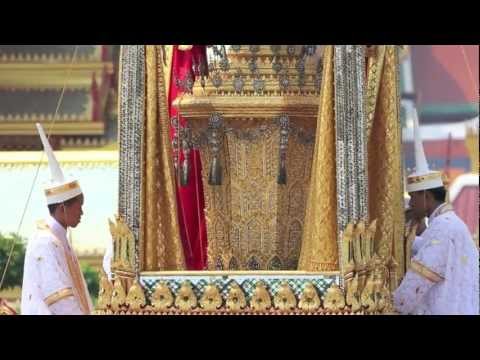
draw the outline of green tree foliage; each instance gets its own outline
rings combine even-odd
[[[0,232],[0,278],[3,273],[13,243],[14,247],[11,260],[7,270],[2,288],[10,288],[22,285],[24,261],[26,248],[26,239],[23,238],[16,234],[4,235]]]

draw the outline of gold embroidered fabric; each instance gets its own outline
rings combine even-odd
[[[336,193],[335,133],[334,90],[333,46],[326,46],[324,54],[324,61],[320,102],[312,167],[310,186],[306,208],[306,214],[298,269],[306,271],[333,271],[339,269],[337,244]]]
[[[178,224],[174,176],[169,135],[169,119],[163,60],[162,46],[146,45],[146,73],[145,120],[143,152],[143,167],[142,171],[144,175],[142,187],[142,217],[141,221],[144,249],[144,264],[143,269],[148,271],[161,270],[185,270],[185,265]]]
[[[404,265],[404,225],[405,221],[403,193],[403,181],[401,151],[401,133],[399,115],[399,94],[398,83],[399,79],[398,68],[398,53],[395,46],[380,46],[376,57],[370,59],[368,73],[368,87],[367,98],[377,100],[368,102],[371,125],[369,129],[368,147],[369,185],[369,210],[370,218],[377,219],[376,248],[381,256],[389,256],[393,254],[399,266],[399,270],[403,273]],[[397,274],[401,277],[404,274]]]

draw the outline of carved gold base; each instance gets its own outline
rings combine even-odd
[[[321,315],[393,315],[393,313],[385,313],[377,312],[367,313],[363,310],[354,312],[350,309],[346,309],[334,311],[322,309],[310,312],[299,309],[289,311],[285,311],[274,309],[260,311],[256,311],[252,309],[247,309],[238,311],[234,311],[226,309],[218,309],[213,311],[209,311],[201,309],[196,309],[188,311],[184,311],[177,309],[173,309],[166,311],[158,311],[149,306],[148,306],[141,310],[132,310],[126,307],[116,311],[108,310],[95,310],[94,315],[145,315],[143,316],[153,315],[230,315],[236,316],[243,315],[304,315],[302,316]]]
[[[222,294],[216,284],[212,282],[203,288],[202,293],[196,295],[190,281],[184,281],[176,291],[163,280],[157,283],[150,295],[142,287],[139,282],[135,280],[127,293],[119,279],[115,280],[113,285],[103,274],[100,284],[99,298],[94,315],[341,315],[388,314],[393,312],[389,294],[385,294],[380,303],[372,287],[371,292],[365,291],[361,294],[373,300],[369,302],[362,301],[359,305],[349,304],[349,295],[344,293],[344,290],[334,283],[321,294],[312,282],[304,282],[301,293],[295,295],[287,281],[282,282],[277,290],[273,290],[262,280],[257,281],[253,290],[249,293],[244,285],[239,285],[234,279],[230,283],[228,291]]]

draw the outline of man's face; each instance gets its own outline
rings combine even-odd
[[[75,227],[80,223],[81,217],[83,214],[82,205],[83,207],[84,199],[83,194],[79,196],[78,196],[75,201],[70,204],[65,206],[66,212],[66,225],[70,227]]]
[[[410,198],[409,205],[410,208],[412,212],[412,216],[413,218],[420,219],[426,216],[426,205],[425,192],[423,191],[416,191],[418,192],[413,192],[409,193]]]

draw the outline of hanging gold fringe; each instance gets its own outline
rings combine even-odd
[[[306,209],[305,223],[298,269],[305,271],[334,271],[339,269],[337,240],[336,195],[335,128],[334,99],[334,56],[333,46],[326,46],[324,54],[324,61],[319,111],[317,124],[316,136],[309,191]]]

